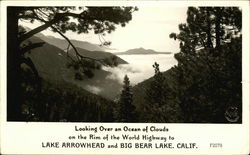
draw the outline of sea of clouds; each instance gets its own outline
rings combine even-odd
[[[105,78],[116,80],[120,83],[123,83],[124,76],[126,75],[130,78],[131,85],[134,85],[153,76],[154,74],[154,69],[152,66],[156,61],[160,66],[160,71],[165,71],[177,64],[177,62],[174,58],[174,54],[155,54],[153,55],[117,55],[121,58],[129,63],[130,64],[125,64],[119,65],[116,67],[103,67],[103,69],[112,73],[108,76]]]

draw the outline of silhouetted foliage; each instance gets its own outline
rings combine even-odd
[[[145,119],[146,122],[163,122],[161,123],[168,122],[168,123],[180,121],[178,116],[180,111],[178,103],[175,99],[174,101],[174,95],[171,90],[167,81],[167,78],[162,74],[164,73],[160,72],[159,66],[160,65],[155,62],[153,66],[155,73],[152,79],[149,83],[148,87],[146,87],[145,98],[146,100],[144,104],[144,111],[142,114]]]
[[[178,62],[177,66],[173,68],[173,75],[178,83],[173,90],[178,96],[183,116],[185,122],[212,122],[216,123],[237,122],[241,122],[242,94],[241,78],[242,72],[241,60],[242,50],[241,27],[241,11],[235,7],[203,7],[195,8],[191,7],[188,10],[187,24],[180,24],[179,28],[181,32],[177,35],[173,33],[169,36],[180,41],[180,47],[181,51],[174,55]],[[229,117],[234,117],[233,118],[227,119]],[[231,116],[228,116],[230,112]]]
[[[169,34],[170,38],[177,39],[180,41],[180,46],[181,52],[185,53],[189,53],[194,52],[198,49],[205,48],[211,48],[218,47],[222,44],[229,42],[233,38],[240,35],[242,24],[242,14],[240,9],[236,7],[197,7],[199,8],[193,7],[189,7],[187,13],[187,17],[186,22],[179,25],[180,34],[173,33]]]
[[[119,101],[118,102],[118,106],[116,110],[117,114],[116,114],[117,116],[116,117],[117,121],[122,122],[134,122],[138,119],[136,119],[135,110],[135,106],[132,104],[133,100],[133,96],[131,88],[129,79],[127,75],[125,75],[124,80],[123,90],[122,90]]]
[[[112,67],[116,67],[118,64],[117,60],[117,56],[112,56],[107,58],[106,58],[102,61],[107,65]]]
[[[153,79],[153,80],[150,84],[150,86],[146,93],[148,101],[152,103],[152,104],[157,106],[158,107],[163,105],[166,99],[165,98],[166,94],[166,90],[164,86],[165,77],[163,75],[160,71],[159,66],[159,64],[155,62],[153,66],[155,73]]]

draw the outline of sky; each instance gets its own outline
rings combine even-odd
[[[109,50],[109,52],[121,52],[125,51],[129,49],[138,48],[142,47],[146,49],[152,49],[156,51],[163,52],[174,52],[174,53],[179,51],[179,42],[169,38],[169,34],[173,32],[179,33],[178,26],[181,23],[185,23],[186,19],[186,15],[187,7],[174,7],[158,6],[156,7],[145,6],[141,7],[137,7],[140,9],[132,14],[132,20],[124,27],[117,26],[116,30],[110,34],[105,35],[105,40],[112,42],[110,48],[116,50]],[[78,34],[70,31],[66,33],[67,38],[73,39],[91,42],[91,43],[100,44],[99,37],[92,32],[88,34]],[[55,37],[61,38],[59,35],[47,30],[42,32],[43,34],[48,35],[52,35]],[[28,23],[23,24],[31,28],[34,28],[38,26],[36,23],[32,25]]]

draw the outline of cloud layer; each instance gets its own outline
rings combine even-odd
[[[90,85],[88,85],[84,88],[87,90],[95,94],[99,94],[102,90],[102,89],[96,86]]]
[[[156,61],[160,65],[160,69],[161,71],[165,71],[169,69],[173,66],[177,64],[177,61],[174,59],[173,54],[159,54],[157,55],[121,55],[120,57],[126,61],[130,63],[128,64],[123,64],[113,68],[109,67],[103,67],[103,69],[112,73],[112,74],[106,77],[107,78],[111,79],[116,80],[120,83],[123,83],[123,79],[126,74],[129,77],[131,84],[134,85],[140,82],[153,76],[154,74],[154,70],[152,66]]]

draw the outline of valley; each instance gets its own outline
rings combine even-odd
[[[152,64],[157,60],[165,64],[169,63],[169,58],[163,55],[159,56],[155,55],[154,59],[150,58],[147,58],[147,53],[145,56],[141,54],[137,55],[133,55],[130,59],[129,55],[120,55],[116,53],[114,54],[108,52],[102,51],[104,49],[97,45],[86,42],[77,41],[73,41],[76,45],[77,50],[81,55],[95,59],[99,60],[107,58],[115,57],[116,59],[117,66],[110,67],[108,66],[104,66],[100,69],[93,69],[94,76],[91,79],[85,76],[80,80],[76,80],[74,76],[76,72],[73,68],[68,68],[67,65],[70,61],[66,53],[63,49],[67,48],[66,47],[66,42],[60,39],[49,36],[46,36],[42,34],[37,35],[32,37],[29,41],[35,43],[45,41],[46,43],[41,47],[35,49],[26,55],[31,58],[35,65],[39,73],[43,78],[48,79],[54,81],[65,81],[71,83],[88,91],[95,94],[99,95],[108,99],[114,100],[118,97],[120,92],[122,88],[122,80],[126,73],[131,78],[133,86],[134,85],[152,76],[153,72]],[[74,50],[70,48],[69,53],[74,59]],[[163,69],[168,69],[172,66],[166,65],[168,67]],[[86,50],[80,47],[86,47]],[[171,64],[176,64],[173,61]],[[99,50],[101,51],[94,51]]]

